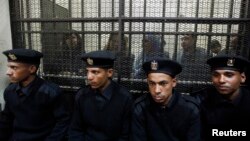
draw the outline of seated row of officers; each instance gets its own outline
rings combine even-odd
[[[134,100],[129,90],[112,80],[114,62],[115,57],[110,51],[95,51],[84,54],[81,58],[86,64],[86,69],[88,86],[78,90],[75,99],[75,103],[74,110],[72,115],[66,103],[61,90],[58,85],[47,81],[41,78],[36,74],[43,54],[37,51],[28,49],[13,49],[2,52],[7,56],[8,64],[7,74],[11,82],[4,92],[5,107],[0,116],[0,141],[60,141],[64,140],[75,141],[186,141],[215,140],[217,135],[234,136],[236,134],[212,134],[213,130],[228,132],[237,132],[235,139],[244,139],[250,136],[248,132],[250,128],[250,91],[240,86],[246,81],[245,69],[250,64],[248,60],[239,56],[218,56],[208,59],[206,63],[210,66],[211,74],[212,86],[190,95],[183,95],[174,90],[177,83],[176,76],[182,72],[182,65],[172,60],[164,59],[155,57],[148,60],[143,64],[143,70],[145,71],[150,94],[146,94]]]

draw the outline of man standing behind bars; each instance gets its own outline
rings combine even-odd
[[[44,55],[38,51],[27,49],[14,49],[2,52],[7,56],[8,60],[8,67],[7,74],[9,77],[11,82],[9,86],[5,89],[4,93],[5,105],[3,112],[1,112],[0,121],[0,140],[3,141],[60,141],[65,137],[68,127],[70,118],[69,112],[66,107],[65,102],[63,98],[62,92],[58,86],[52,83],[47,82],[36,75],[40,62],[40,58]]]
[[[76,96],[75,107],[72,121],[69,132],[69,141],[127,141],[129,137],[130,122],[132,101],[132,97],[128,90],[115,82],[111,79],[113,74],[113,68],[115,56],[111,52],[107,51],[93,51],[83,55],[82,60],[86,62],[87,66],[86,69],[89,86],[85,88],[79,90]]]
[[[153,59],[143,64],[143,68],[147,75],[147,80],[150,94],[145,95],[141,97],[136,100],[132,117],[132,141],[200,141],[200,119],[198,107],[195,102],[193,98],[186,95],[182,95],[172,89],[177,85],[176,75],[180,73],[182,69],[181,65],[176,62],[171,60]]]
[[[197,36],[193,32],[189,31],[187,34],[182,37],[181,38],[181,42],[182,52],[177,52],[180,54],[177,54],[177,61],[181,64],[183,68],[183,72],[179,75],[180,80],[189,81],[207,81],[208,79],[208,74],[207,76],[208,68],[206,68],[206,65],[204,65],[207,58],[206,55],[206,51],[204,48],[198,47],[196,46]],[[190,92],[191,91],[190,87],[189,90],[186,92]]]

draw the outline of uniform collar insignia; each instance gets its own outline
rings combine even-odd
[[[17,57],[13,54],[9,53],[8,56],[11,60],[17,60]]]
[[[154,59],[154,61],[151,61],[151,70],[157,70],[158,68],[158,61],[157,63]]]
[[[235,60],[233,59],[228,59],[227,64],[227,66],[231,66],[230,67],[234,66]]]
[[[94,64],[93,59],[89,58],[87,58],[87,62],[89,65],[93,65]]]

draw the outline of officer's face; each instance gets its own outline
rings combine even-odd
[[[238,93],[239,88],[242,82],[243,83],[244,83],[246,79],[246,77],[244,73],[241,73],[237,71],[229,70],[214,70],[212,73],[212,80],[213,84],[216,88],[219,93],[221,94],[228,95],[232,95],[236,93]]]
[[[171,77],[172,76],[167,75],[163,73],[151,73],[149,74],[148,75],[148,84],[150,93],[152,97],[155,102],[160,104],[165,105],[167,104],[172,94],[172,90],[176,85],[176,79]]]
[[[34,65],[27,64],[23,63],[13,62],[8,62],[7,67],[8,65],[8,68],[6,74],[9,76],[10,82],[15,83],[19,82],[24,83],[28,80],[30,75],[34,73],[35,71]]]
[[[113,73],[113,69],[110,69],[96,68],[89,67],[85,69],[87,69],[87,79],[90,86],[94,89],[98,89],[102,90],[106,88],[109,83],[109,78],[112,77]]]

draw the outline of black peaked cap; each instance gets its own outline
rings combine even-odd
[[[115,56],[112,52],[108,51],[91,51],[93,52],[86,53],[82,55],[81,59],[86,62],[88,68],[89,67],[93,67],[108,68],[112,68],[114,64]]]
[[[169,75],[174,78],[174,77],[182,71],[182,66],[177,62],[172,60],[166,59],[162,59],[156,58],[158,59],[153,59],[149,60],[143,64],[143,68],[146,74],[160,72],[160,73],[164,73],[168,75]]]
[[[249,68],[250,63],[247,59],[241,56],[229,55],[219,55],[214,57],[213,57],[207,60],[207,64],[210,66],[211,70],[219,69],[223,69],[236,70],[241,72],[245,70],[248,66]]]
[[[32,64],[40,64],[40,60],[43,56],[43,54],[42,53],[35,50],[27,49],[23,49],[24,48],[20,49],[17,49],[7,50],[2,53],[7,56],[8,61],[18,62]]]

